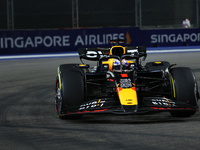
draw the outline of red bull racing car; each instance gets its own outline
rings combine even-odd
[[[165,61],[161,61],[149,62],[144,65],[144,61],[147,55],[145,46],[124,47],[117,44],[109,48],[87,48],[78,50],[80,59],[82,63],[78,64],[63,64],[58,67],[55,88],[55,108],[59,117],[61,118],[80,118],[85,114],[109,113],[118,114],[140,114],[145,113],[166,111],[170,112],[173,117],[188,117],[194,115],[197,110],[199,109],[198,104],[199,95],[198,88],[194,73],[190,68],[184,67],[174,67],[175,65]],[[92,68],[87,64],[83,63],[83,59],[97,62],[96,66]]]

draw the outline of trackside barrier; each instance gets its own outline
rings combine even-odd
[[[125,43],[120,43],[120,45],[127,46],[144,45],[148,47],[158,47],[181,46],[196,46],[200,45],[200,29],[171,29],[149,30],[142,30],[136,27],[116,27],[112,28],[93,28],[71,29],[49,30],[24,30],[4,31],[0,31],[0,55],[30,54],[50,53],[71,52],[77,52],[77,48],[90,47],[108,47],[112,46],[109,42],[110,39],[125,39]]]
[[[48,58],[65,57],[75,57],[79,56],[78,52],[67,52],[63,53],[56,53],[34,54],[29,54],[13,55],[0,55],[0,60],[4,60],[19,59],[33,59],[44,58]],[[147,52],[148,54],[165,53],[173,53],[194,52],[200,52],[200,46],[179,46],[181,47],[178,46],[174,47],[147,47]]]

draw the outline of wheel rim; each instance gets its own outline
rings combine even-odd
[[[61,116],[62,102],[61,89],[59,87],[59,82],[57,78],[56,82],[55,95],[55,96],[56,110],[59,116],[60,114]]]

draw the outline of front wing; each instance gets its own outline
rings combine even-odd
[[[67,106],[66,111],[63,115],[85,114],[91,114],[104,113],[123,114],[144,114],[152,112],[172,111],[199,111],[199,107],[197,106],[193,106],[189,104],[181,102],[176,102],[170,99],[158,97],[145,97],[144,99],[143,97],[142,104],[137,104],[137,109],[133,108],[130,106],[121,105],[119,101],[114,100],[116,99],[109,98],[105,98],[92,100],[84,103],[79,106],[75,107],[68,107]]]

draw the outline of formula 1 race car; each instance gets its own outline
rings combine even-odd
[[[58,67],[55,88],[55,108],[59,117],[61,118],[81,118],[83,114],[109,113],[118,114],[140,114],[145,113],[166,111],[170,112],[173,117],[189,117],[195,114],[195,112],[199,110],[198,103],[199,95],[198,88],[194,73],[190,68],[184,67],[173,67],[176,65],[165,61],[161,61],[149,62],[144,65],[143,64],[147,56],[146,50],[146,46],[141,46],[125,47],[118,45],[119,40],[114,40],[118,43],[110,48],[86,48],[78,50],[79,56],[82,63],[78,64],[63,64]],[[87,64],[83,64],[83,59],[97,62],[97,65],[92,68]]]

